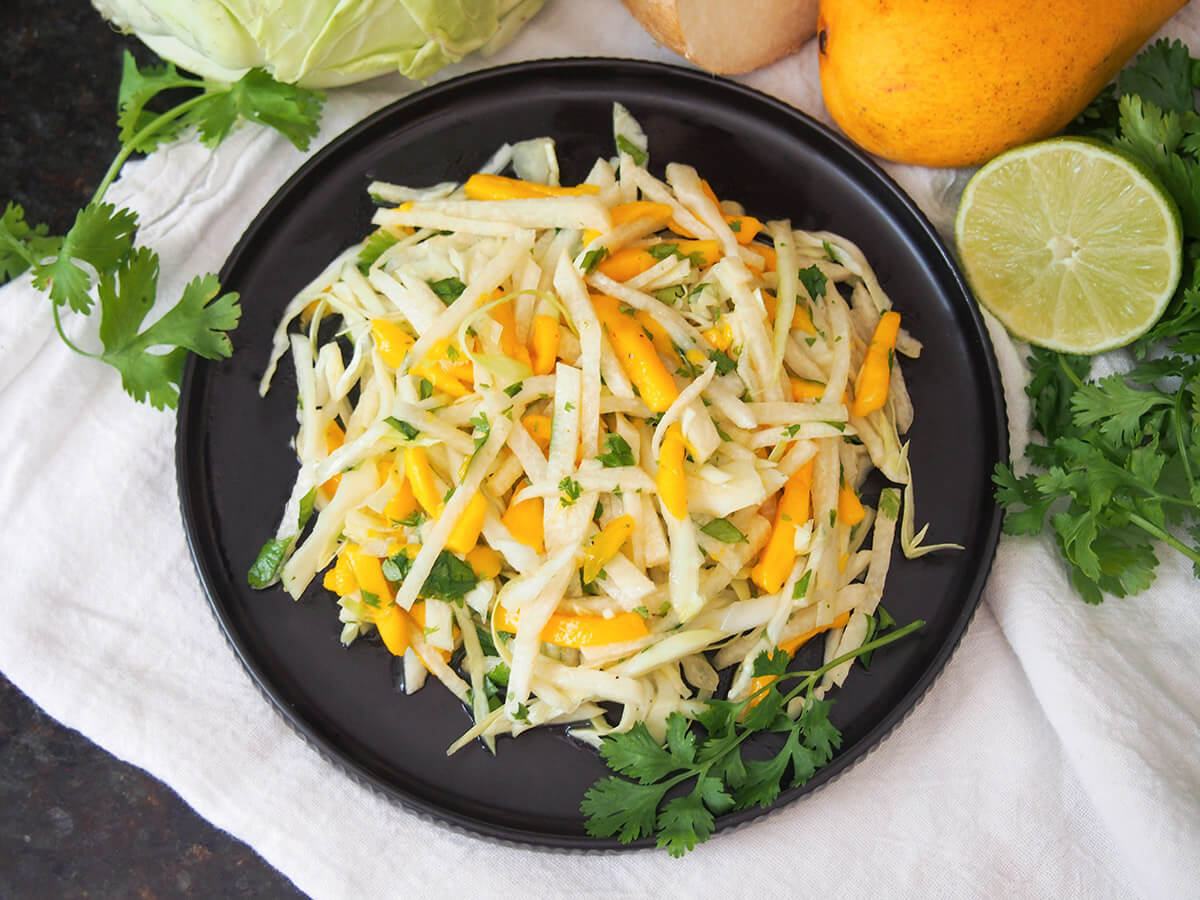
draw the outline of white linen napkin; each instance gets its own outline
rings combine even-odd
[[[23,278],[0,292],[0,417],[12,435],[0,473],[0,539],[6,550],[0,606],[0,670],[51,715],[171,785],[199,814],[242,839],[313,897],[469,896],[483,888],[489,896],[710,896],[715,886],[734,896],[864,895],[937,897],[1196,896],[1200,879],[1200,699],[1191,647],[1200,639],[1199,586],[1181,561],[1166,558],[1154,588],[1137,598],[1089,607],[1072,595],[1049,539],[1004,539],[979,612],[948,667],[913,713],[874,752],[829,786],[747,827],[718,836],[679,862],[658,851],[617,854],[567,854],[496,844],[430,822],[364,788],[322,759],[268,705],[232,654],[208,608],[185,547],[175,489],[173,416],[130,402],[113,371],[75,356],[54,336],[47,303]],[[171,145],[126,168],[109,197],[140,212],[142,241],[161,252],[160,296],[175,297],[196,273],[216,270],[258,210],[305,157],[272,132],[243,127],[213,154],[192,140]],[[678,61],[648,38],[615,0],[585,5],[552,1],[501,55],[464,62],[433,81],[486,65],[548,56],[608,55]],[[823,119],[813,42],[797,55],[740,79]],[[415,85],[395,77],[330,94],[321,143]],[[941,229],[946,230],[966,173],[887,166]],[[995,328],[1016,449],[1028,438],[1022,351]],[[1199,46],[1200,12],[1187,8],[1163,30]]]

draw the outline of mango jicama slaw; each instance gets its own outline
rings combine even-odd
[[[336,597],[345,645],[373,631],[403,664],[405,691],[419,690],[430,673],[471,710],[474,722],[453,746],[556,722],[590,743],[642,721],[661,740],[671,712],[693,713],[719,689],[719,671],[732,667],[731,700],[756,691],[753,661],[763,650],[794,649],[823,632],[827,660],[846,654],[867,640],[897,538],[910,557],[933,550],[914,531],[906,433],[914,412],[895,356],[920,354],[859,248],[838,234],[795,230],[787,220],[762,223],[729,199],[721,201],[693,167],[671,162],[662,181],[649,171],[647,138],[629,112],[614,105],[615,157],[598,159],[580,185],[563,187],[551,138],[504,146],[467,181],[417,189],[374,182],[376,232],[342,254],[290,302],[281,320],[261,390],[266,394],[278,361],[290,352],[297,376],[299,473],[275,537],[265,545],[249,577],[256,588],[279,582],[296,599],[318,578]],[[875,469],[905,490],[885,488],[873,509],[859,496],[864,480]],[[845,682],[848,662],[825,674],[822,691]]]

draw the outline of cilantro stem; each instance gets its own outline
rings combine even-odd
[[[1196,564],[1200,566],[1200,552],[1183,543],[1163,529],[1155,525],[1136,513],[1128,512],[1130,521],[1151,535],[1172,547]]]
[[[1058,354],[1058,361],[1060,366],[1071,382],[1075,385],[1077,389],[1081,389],[1085,387],[1084,383],[1069,366],[1064,355]]]
[[[1188,393],[1181,388],[1177,393],[1174,405],[1174,422],[1179,455],[1189,486],[1190,496],[1196,496],[1196,485],[1187,450],[1187,440],[1183,425],[1184,419],[1183,402]]]
[[[926,624],[924,620],[914,620],[914,621],[883,636],[866,643],[826,663],[817,669],[784,674],[779,678],[807,676],[783,697],[785,703],[803,691],[810,689],[822,675],[845,662],[852,660],[864,654],[887,645],[921,628]],[[770,684],[760,690],[768,690]]]
[[[96,189],[92,199],[93,204],[100,201],[126,161],[140,143],[164,125],[178,118],[192,108],[207,100],[214,94],[227,93],[228,89],[214,91],[202,81],[181,79],[179,84],[172,87],[198,86],[207,89],[201,93],[164,112],[151,121],[129,140],[123,143],[118,153]]]
[[[56,329],[62,341],[71,349],[78,354],[94,359],[100,358],[97,354],[84,350],[75,344],[65,333],[61,322],[59,308],[58,304],[51,304],[54,323]]]

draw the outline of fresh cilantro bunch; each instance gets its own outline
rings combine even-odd
[[[672,856],[679,857],[713,834],[716,816],[736,810],[770,806],[785,787],[801,786],[832,759],[843,737],[829,719],[832,701],[818,700],[813,692],[822,675],[845,662],[868,655],[924,626],[920,619],[869,641],[854,650],[811,671],[787,671],[791,658],[785,651],[763,652],[755,661],[753,675],[771,680],[742,701],[711,699],[693,721],[676,712],[668,716],[665,745],[656,740],[642,722],[627,732],[605,736],[599,751],[614,775],[602,779],[590,788],[581,804],[590,836],[615,837],[625,844],[653,834]],[[742,744],[754,737],[759,745],[771,742],[783,744],[767,758],[743,759]],[[799,713],[793,718],[787,711],[790,701],[802,697]],[[779,686],[789,680],[799,680],[787,691]]]
[[[1183,223],[1184,269],[1179,288],[1160,321],[1131,347],[1136,363],[1130,371],[1089,382],[1091,360],[1034,348],[1031,358],[1032,380],[1025,392],[1032,398],[1033,426],[1046,442],[1029,444],[1026,455],[1034,470],[1020,477],[1007,465],[996,466],[997,500],[1008,509],[1004,530],[1013,534],[1040,534],[1047,520],[1071,572],[1072,584],[1087,603],[1100,603],[1108,593],[1122,598],[1150,587],[1159,561],[1155,546],[1164,545],[1190,558],[1200,579],[1200,266],[1200,121],[1193,92],[1200,83],[1200,64],[1182,43],[1160,40],[1147,49],[1082,114],[1071,129],[1115,147],[1147,166],[1177,202]]]
[[[242,117],[276,129],[303,151],[317,132],[324,95],[275,81],[261,69],[252,70],[232,85],[181,75],[172,64],[140,68],[127,50],[118,97],[119,150],[88,205],[81,210],[65,236],[50,236],[48,226],[28,224],[21,206],[9,202],[0,216],[0,285],[31,269],[34,285],[50,297],[56,329],[64,342],[77,352],[115,367],[121,374],[123,387],[134,399],[160,408],[176,406],[184,361],[189,350],[207,358],[229,357],[232,348],[227,333],[236,327],[241,313],[237,293],[221,294],[217,277],[211,273],[193,279],[176,304],[149,326],[142,326],[156,299],[159,258],[152,249],[136,246],[137,214],[102,200],[126,160],[134,153],[148,153],[194,127],[206,145],[216,147]],[[82,317],[92,314],[98,304],[101,313],[97,333],[102,350],[94,353],[83,349],[66,336],[61,319],[64,306]],[[151,110],[151,102],[168,90],[176,100],[182,91],[186,97],[164,111]]]

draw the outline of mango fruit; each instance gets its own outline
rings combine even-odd
[[[852,141],[871,153],[898,162],[932,166],[975,166],[1014,146],[1050,136],[1068,125],[1185,0],[821,0],[817,37],[822,91],[830,115]]]

